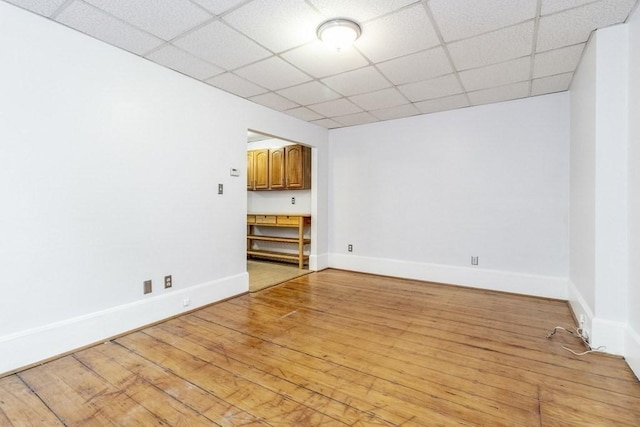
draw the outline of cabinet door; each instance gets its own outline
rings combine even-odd
[[[311,180],[311,149],[312,148],[300,145],[285,146],[286,172],[286,185],[288,189],[306,189],[310,188]]]
[[[254,164],[254,151],[247,151],[247,189],[249,190],[253,190],[254,188],[255,171]]]
[[[254,161],[253,166],[254,188],[257,190],[269,189],[269,149],[262,149],[260,150],[253,150],[254,154],[253,153]]]
[[[280,148],[276,149],[270,149],[270,162],[269,185],[271,189],[280,189],[285,188],[285,160],[286,160],[284,148]]]

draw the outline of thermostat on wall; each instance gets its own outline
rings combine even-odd
[[[237,177],[240,176],[240,172],[239,169],[235,168],[231,168],[230,171],[230,175],[233,176]]]

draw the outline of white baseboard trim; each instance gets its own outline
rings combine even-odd
[[[627,362],[638,379],[640,380],[640,334],[636,331],[630,327],[627,326],[625,336],[625,358]]]
[[[329,255],[325,253],[326,254],[314,255],[310,255],[309,260],[309,269],[315,271],[319,271],[325,269],[329,267]]]
[[[627,356],[626,343],[629,328],[626,323],[604,319],[595,315],[593,309],[591,308],[573,282],[568,280],[569,303],[578,321],[582,314],[585,318],[585,323],[584,328],[588,333],[591,339],[591,347],[596,348],[601,346],[605,347],[604,351],[608,353]]]
[[[521,294],[566,300],[568,296],[567,285],[568,280],[564,277],[542,276],[484,269],[411,262],[399,260],[374,258],[340,254],[329,254],[329,267],[334,268],[389,276],[457,285]]]
[[[0,337],[0,374],[10,372],[95,343],[196,308],[240,294],[248,291],[248,274],[246,272],[238,275],[216,280],[173,292],[167,292],[156,296],[152,296],[130,303],[49,324]],[[184,298],[189,298],[190,303],[187,307],[183,306]]]

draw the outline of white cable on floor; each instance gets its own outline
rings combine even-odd
[[[578,353],[571,349],[561,345],[561,348],[570,352],[577,356],[581,356],[587,354],[597,352],[603,352],[606,348],[605,346],[601,346],[596,348],[592,348],[584,334],[581,328],[574,328],[573,330],[569,330],[561,326],[557,326],[546,336],[548,339],[555,335],[558,330],[564,331],[576,338],[580,339],[589,350],[579,353]]]

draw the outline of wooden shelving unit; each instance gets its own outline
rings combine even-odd
[[[298,263],[299,268],[303,268],[305,264],[308,264],[309,257],[305,252],[305,246],[311,244],[311,238],[305,238],[305,228],[311,226],[311,215],[265,214],[247,214],[247,256],[275,259],[287,261],[294,261]],[[267,250],[254,248],[254,242],[272,242],[297,245],[297,253],[293,253],[275,250]],[[297,230],[297,235],[294,237],[285,237],[266,234],[256,233],[256,227],[277,228],[293,228]]]

